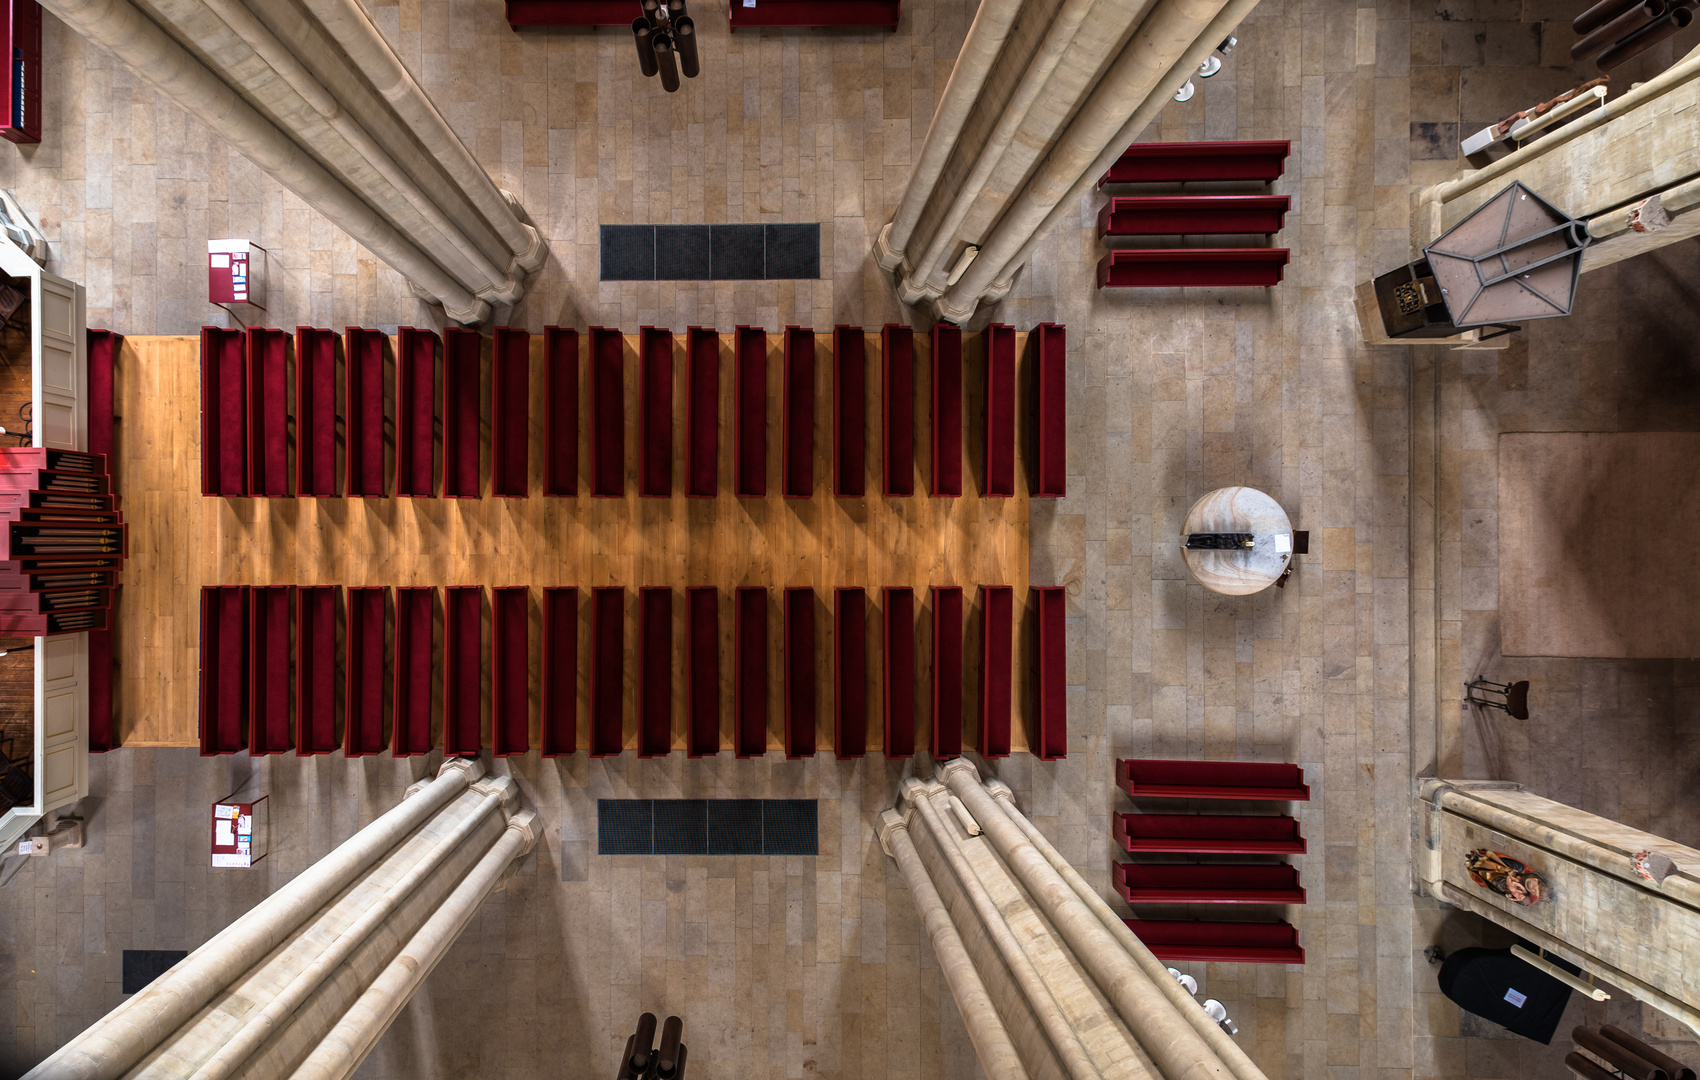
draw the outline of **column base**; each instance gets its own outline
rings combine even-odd
[[[893,222],[887,222],[877,236],[874,246],[874,252],[878,265],[887,272],[896,272],[905,265],[905,251],[891,247],[890,238]]]

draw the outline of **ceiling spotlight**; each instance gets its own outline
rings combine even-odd
[[[1238,44],[1237,37],[1230,35],[1218,46],[1216,51],[1225,56],[1230,54]]]
[[[1195,94],[1195,87],[1190,78],[1174,95],[1175,102],[1185,102],[1190,100]]]
[[[1210,78],[1222,69],[1222,61],[1217,55],[1211,54],[1201,64],[1196,74],[1196,78]]]

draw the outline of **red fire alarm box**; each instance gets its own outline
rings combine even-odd
[[[41,11],[36,0],[0,0],[0,46],[9,62],[6,72],[3,113],[0,113],[0,136],[15,143],[40,143],[40,116],[42,29]]]
[[[215,804],[212,809],[211,862],[212,868],[246,868],[261,860],[269,851],[268,797],[237,793]]]
[[[266,250],[246,239],[217,239],[208,241],[209,301],[220,306],[243,304],[263,310],[265,305]]]

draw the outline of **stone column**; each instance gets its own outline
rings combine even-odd
[[[365,1004],[359,1028],[367,1051],[382,1031],[371,1017],[388,1023],[453,940],[498,877],[531,848],[540,830],[532,811],[519,809],[517,785],[507,776],[483,781],[477,760],[446,761],[436,779],[415,785],[403,801],[236,921],[27,1074],[30,1080],[114,1080],[118,1077],[270,1080],[292,1075],[348,1017]]]
[[[442,305],[449,318],[466,324],[487,320],[493,303],[513,304],[523,295],[523,276],[543,263],[547,247],[535,229],[521,220],[514,199],[497,190],[364,14],[354,20],[340,3],[247,5],[236,0],[190,0],[143,9],[131,0],[47,0],[45,6],[74,29],[113,54],[169,99],[178,104],[408,279],[418,294]]]

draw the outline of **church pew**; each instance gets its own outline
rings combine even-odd
[[[671,495],[673,467],[673,334],[665,328],[641,327],[639,341],[639,397],[640,443],[639,493],[641,497],[666,498]]]
[[[1066,756],[1067,736],[1066,596],[1062,587],[1032,588],[1036,625],[1034,726],[1032,750],[1043,760],[1053,760]]]
[[[1009,586],[981,586],[982,619],[982,646],[979,753],[987,759],[1009,756],[1011,750],[1011,718],[1013,698],[1014,637],[1013,588]]]
[[[506,16],[511,28],[516,30],[523,26],[613,26],[628,27],[641,10],[638,0],[505,0]]]
[[[1301,767],[1295,764],[1229,761],[1136,759],[1118,759],[1116,766],[1117,785],[1131,797],[1307,801],[1311,795]]]
[[[492,743],[494,756],[524,755],[529,751],[529,587],[509,586],[492,589],[492,648],[491,661]]]
[[[625,656],[624,633],[624,588],[616,586],[593,588],[592,593],[592,654],[590,700],[591,715],[590,752],[593,757],[617,755],[623,751],[623,721]]]
[[[734,677],[734,742],[736,757],[757,757],[766,753],[769,703],[768,600],[766,587],[740,587],[735,592]]]
[[[1290,256],[1289,249],[1261,248],[1120,248],[1112,251],[1100,260],[1097,267],[1098,288],[1251,287],[1271,287],[1280,283]]]
[[[785,498],[811,498],[814,493],[814,478],[816,400],[815,387],[816,372],[815,335],[812,329],[791,326],[786,328],[784,339],[784,366],[782,414],[782,493]]]
[[[89,751],[95,753],[105,752],[117,748],[113,706],[114,656],[110,629],[95,629],[88,632],[89,689],[88,693],[89,729]]]
[[[728,8],[731,32],[741,28],[792,27],[877,27],[894,32],[901,18],[901,0],[768,0],[760,5],[735,6]]]
[[[1145,142],[1131,144],[1109,169],[1098,184],[1144,182],[1167,183],[1238,180],[1272,181],[1280,177],[1291,148],[1290,141],[1263,141],[1239,140],[1235,141]]]
[[[444,662],[446,671],[444,700],[443,747],[445,757],[480,755],[482,748],[482,640],[483,586],[451,586],[446,589]]]
[[[887,759],[911,758],[915,753],[916,674],[916,650],[913,589],[908,587],[886,587],[883,593],[883,668],[884,748]]]
[[[122,336],[107,330],[90,328],[87,332],[86,358],[87,362],[86,382],[88,405],[87,453],[107,455],[107,468],[111,470],[115,432],[115,363]]]
[[[236,497],[248,495],[246,412],[247,406],[247,369],[242,331],[205,326],[201,333],[201,395],[202,495]]]
[[[867,697],[866,591],[858,587],[840,587],[835,591],[834,610],[834,742],[837,755],[840,759],[863,757],[866,753],[868,704]]]
[[[993,323],[982,333],[986,359],[986,401],[984,461],[986,497],[1014,497],[1015,490],[1016,456],[1016,354],[1015,331],[1011,326]]]
[[[931,496],[936,497],[956,497],[962,494],[963,376],[960,327],[939,321],[931,329]]]
[[[283,330],[251,326],[246,333],[247,432],[248,490],[251,495],[265,497],[285,497],[293,494],[288,473],[287,337]]]
[[[529,462],[530,347],[528,331],[498,326],[494,331],[492,345],[491,429],[492,433],[492,495],[498,497],[528,497]]]
[[[1299,964],[1305,963],[1305,951],[1297,943],[1297,930],[1287,922],[1264,923],[1195,921],[1169,921],[1126,919],[1126,923],[1158,959],[1166,963],[1187,961],[1200,962]]]
[[[1306,897],[1297,868],[1289,864],[1214,864],[1210,865],[1135,863],[1116,863],[1115,879],[1123,898],[1130,904],[1219,903],[1282,904],[1305,904]]]
[[[1228,854],[1303,854],[1306,850],[1306,841],[1300,833],[1298,821],[1290,816],[1236,815],[1165,815],[1134,813],[1116,813],[1111,816],[1115,841],[1130,854],[1146,852]]]
[[[479,498],[481,494],[481,399],[482,336],[475,331],[453,327],[444,329],[443,348],[443,391],[444,413],[443,448],[443,494],[445,498]]]
[[[716,587],[692,587],[687,589],[686,666],[687,696],[687,752],[690,757],[714,756],[720,749],[720,714],[721,694],[720,671],[719,592]]]
[[[718,492],[719,399],[720,352],[718,336],[713,327],[689,327],[686,336],[687,400],[686,496],[696,498],[713,498]]]
[[[199,650],[199,738],[201,756],[233,753],[244,748],[246,731],[249,722],[250,660],[248,653],[249,622],[247,586],[202,587]]]
[[[1066,493],[1066,328],[1058,324],[1042,323],[1030,333],[1035,355],[1035,430],[1036,458],[1034,471],[1035,483],[1032,493],[1034,497],[1063,497]]]
[[[296,367],[296,488],[301,496],[336,497],[340,487],[336,458],[338,413],[336,403],[336,335],[332,330],[298,326],[295,341]]]
[[[385,497],[388,480],[384,435],[385,413],[385,383],[384,360],[386,336],[377,330],[348,327],[345,331],[345,438],[346,490],[349,497]]]
[[[834,328],[833,361],[833,472],[835,496],[859,498],[865,495],[866,362],[864,333],[861,328],[841,325]]]
[[[291,629],[294,619],[294,591],[292,586],[256,586],[249,589],[249,752],[253,757],[292,750],[290,697]]]
[[[591,493],[593,497],[623,498],[625,487],[624,343],[618,328],[590,327],[588,392],[589,398],[591,465]]]
[[[397,497],[435,497],[436,359],[438,337],[434,331],[401,326],[398,331],[397,359],[396,492]]]
[[[963,717],[963,589],[955,586],[939,586],[932,589],[932,682],[931,697],[932,727],[931,754],[936,759],[960,756],[962,752]]]
[[[1113,197],[1100,211],[1098,218],[1098,236],[1273,234],[1280,231],[1290,204],[1290,196],[1254,195],[1181,195],[1165,196]]]
[[[671,751],[673,682],[672,590],[669,586],[642,587],[639,591],[639,757],[665,756]]]
[[[914,493],[915,455],[914,419],[915,387],[913,336],[911,328],[898,324],[887,324],[882,330],[882,493],[889,497],[909,497]]]
[[[393,756],[400,757],[427,754],[434,748],[432,728],[433,699],[437,673],[433,660],[433,628],[436,604],[436,587],[397,587],[395,591],[394,643]]]
[[[389,588],[377,587],[349,587],[348,594],[345,671],[345,691],[344,754],[350,757],[376,754],[388,746],[385,671],[389,658],[385,630]]]
[[[767,356],[766,331],[760,327],[738,326],[735,332],[733,446],[733,491],[738,497],[764,497],[766,493],[767,443]]]
[[[542,597],[542,642],[541,731],[542,757],[570,755],[576,752],[578,689],[578,607],[577,588],[569,587],[544,587]]]
[[[543,352],[544,396],[544,462],[543,495],[548,496],[576,496],[579,467],[579,379],[578,334],[577,329],[551,326],[544,329]]]
[[[816,633],[815,591],[809,587],[792,587],[784,590],[784,741],[787,758],[814,756],[816,750],[817,688],[815,655]]]
[[[340,746],[336,729],[337,686],[337,620],[341,586],[302,586],[297,589],[296,750],[298,756],[328,753]]]

